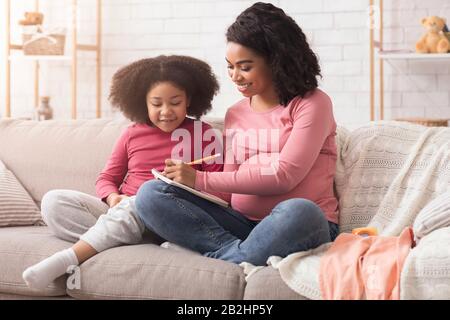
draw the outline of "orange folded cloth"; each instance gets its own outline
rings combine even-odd
[[[321,259],[320,265],[319,284],[323,300],[354,300],[358,299],[379,300],[398,300],[400,296],[400,274],[405,260],[414,244],[412,228],[405,228],[398,237],[376,236],[362,237],[358,235],[344,233],[339,235],[332,245]]]

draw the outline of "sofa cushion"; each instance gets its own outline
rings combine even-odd
[[[406,300],[432,300],[448,300],[450,296],[450,227],[438,229],[423,237],[417,246],[411,250],[405,261],[402,271],[400,286],[400,298]]]
[[[80,266],[80,289],[68,289],[67,293],[74,298],[87,299],[242,299],[244,294],[245,278],[243,271],[238,265],[197,255],[187,252],[168,249],[152,244],[141,244],[137,245],[116,247],[102,252],[88,260]]]
[[[26,191],[11,171],[7,169],[0,159],[0,227],[10,226],[37,225],[43,224],[39,209]]]
[[[27,227],[14,227],[0,228],[0,292],[11,294],[34,296],[57,296],[66,295],[65,289],[66,287],[66,277],[64,276],[59,278],[44,290],[30,289],[25,283],[22,278],[23,271],[28,267],[38,262],[60,250],[70,247],[71,243],[59,239],[53,236],[48,227],[36,226],[29,226]]]
[[[308,300],[306,298],[291,289],[282,279],[278,270],[275,269],[271,266],[267,266],[257,271],[248,278],[244,296],[244,300],[280,300],[278,299],[287,300]]]
[[[98,119],[90,120],[61,120],[33,121],[13,119],[5,119],[0,121],[0,158],[4,163],[15,175],[29,193],[35,202],[39,202],[47,191],[53,189],[67,189],[76,190],[90,194],[95,195],[95,181],[98,175],[103,168],[112,150],[114,143],[124,128],[128,126],[129,122],[125,120]]]

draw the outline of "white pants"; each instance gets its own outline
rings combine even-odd
[[[43,219],[51,230],[57,237],[67,241],[74,242],[82,240],[89,244],[98,252],[114,247],[126,244],[135,244],[141,242],[145,227],[139,217],[137,216],[134,204],[135,196],[124,199],[117,205],[112,208],[97,198],[77,191],[69,190],[53,190],[44,195],[41,205]]]

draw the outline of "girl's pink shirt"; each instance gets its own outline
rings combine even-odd
[[[98,197],[104,200],[108,195],[114,192],[130,196],[136,194],[139,187],[145,182],[154,178],[151,173],[151,169],[155,168],[161,172],[165,167],[164,160],[172,158],[172,150],[180,150],[180,142],[186,143],[187,148],[185,152],[190,153],[186,159],[180,151],[182,159],[187,161],[202,158],[205,147],[215,141],[203,141],[202,137],[206,130],[211,129],[209,125],[205,123],[187,118],[177,129],[179,133],[189,137],[188,141],[182,138],[172,139],[172,133],[163,132],[159,128],[150,126],[146,124],[134,124],[125,129],[117,141],[114,147],[111,155],[102,171],[99,175],[96,182],[96,192]],[[196,170],[217,171],[222,171],[222,163],[203,164],[193,166]],[[216,150],[216,152],[221,154],[222,150]]]
[[[292,198],[303,198],[311,200],[321,208],[330,222],[338,223],[338,202],[334,194],[333,184],[337,157],[335,140],[336,128],[330,97],[317,88],[303,98],[297,96],[285,107],[280,105],[265,112],[255,112],[250,105],[250,98],[243,99],[228,110],[225,119],[225,137],[226,156],[223,172],[203,172],[197,171],[195,188],[202,191],[231,193],[231,206],[251,220],[263,220],[279,202]]]

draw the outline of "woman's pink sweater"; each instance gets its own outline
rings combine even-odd
[[[226,157],[224,165],[224,172],[203,172],[197,171],[195,188],[211,193],[222,192],[231,194],[231,203],[233,208],[253,220],[263,220],[279,202],[292,198],[304,198],[315,202],[322,210],[329,221],[338,223],[338,202],[334,194],[333,189],[336,161],[336,146],[335,141],[336,127],[330,98],[319,88],[303,97],[296,97],[285,107],[280,105],[265,112],[257,112],[252,109],[248,98],[242,100],[229,109],[225,118],[225,135]]]

